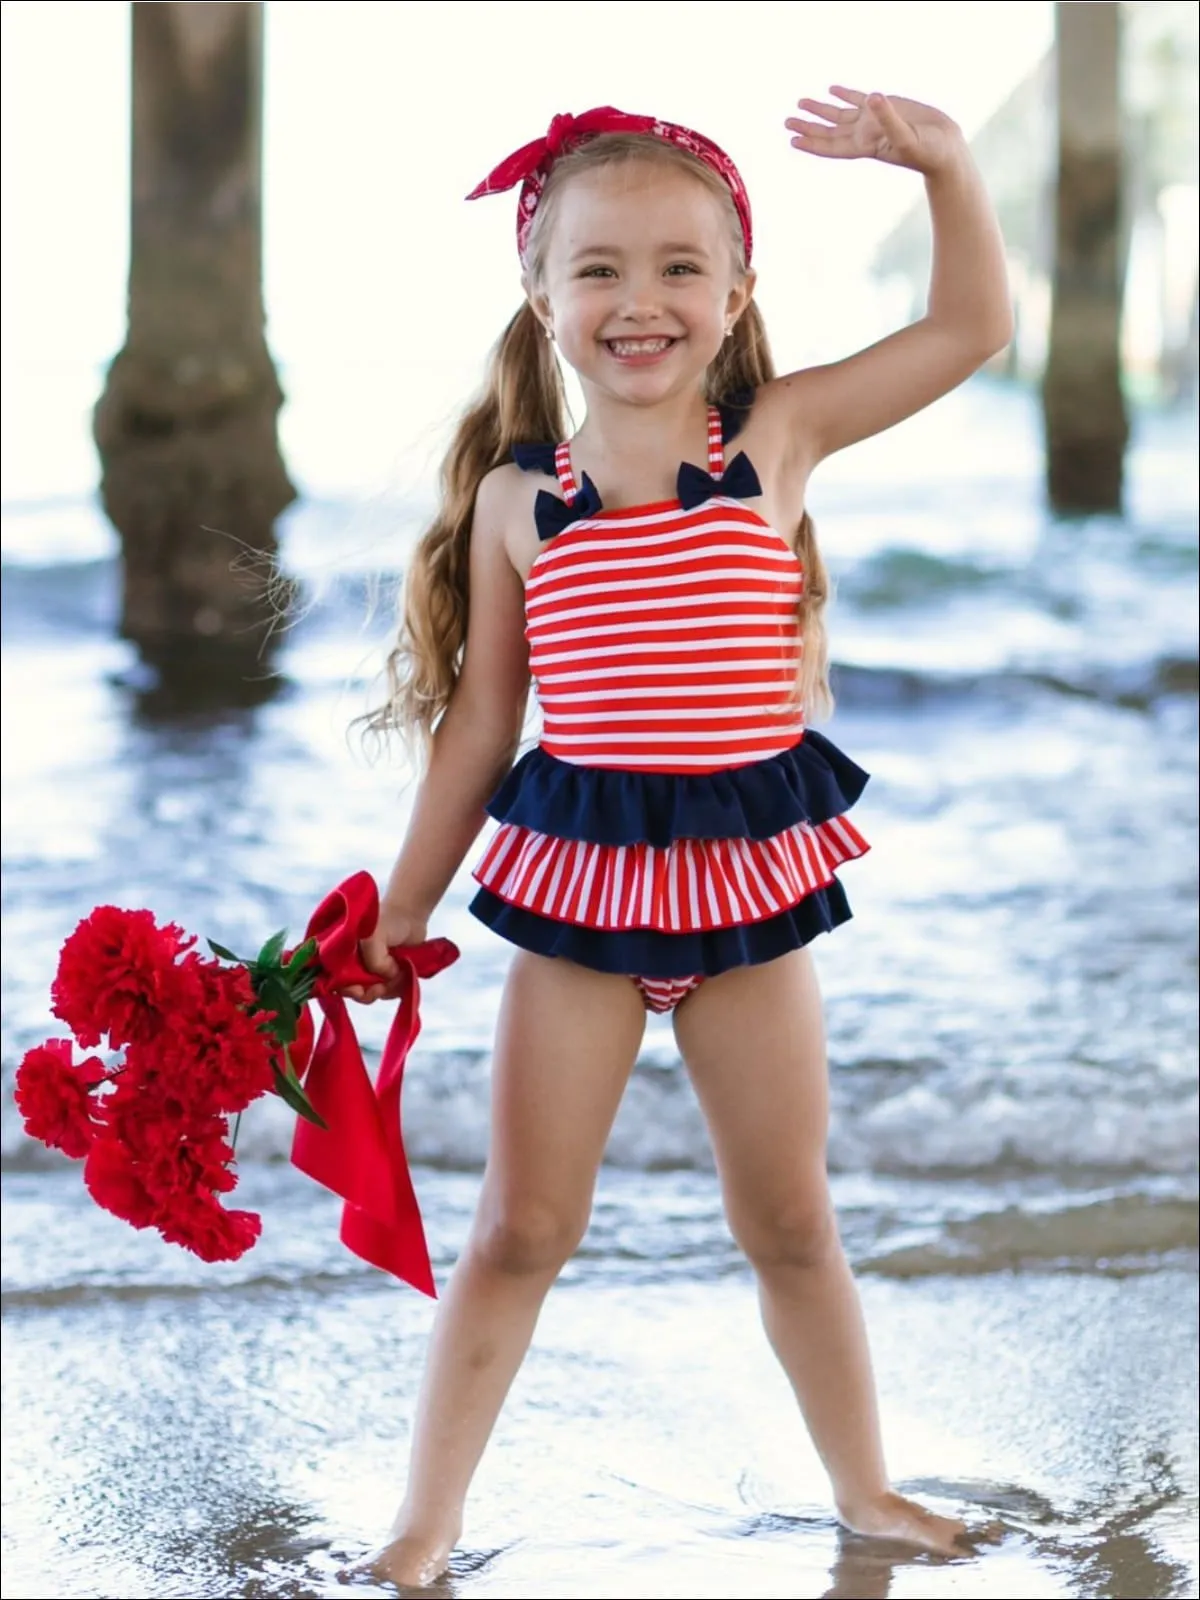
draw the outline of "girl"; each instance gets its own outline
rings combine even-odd
[[[415,944],[490,811],[501,827],[477,868],[476,914],[515,946],[495,1046],[491,1147],[474,1224],[438,1310],[416,1421],[406,1495],[388,1543],[363,1570],[402,1585],[430,1584],[444,1569],[460,1533],[466,1490],[531,1337],[545,1293],[586,1230],[597,1168],[642,1036],[646,1009],[668,1012],[710,1128],[729,1224],[757,1273],[765,1329],[795,1391],[847,1528],[949,1552],[963,1529],[892,1492],[884,1463],[870,1361],[855,1288],[837,1236],[825,1175],[827,1088],[820,1001],[806,944],[851,915],[833,869],[867,848],[845,813],[867,776],[804,721],[827,706],[824,571],[804,505],[808,476],[825,456],[896,423],[955,387],[1007,342],[1011,328],[1003,250],[993,215],[959,129],[947,116],[914,101],[838,88],[787,122],[795,149],[830,158],[872,157],[924,175],[936,241],[927,315],[844,362],[776,378],[753,294],[751,210],[736,167],[713,143],[688,129],[607,109],[555,118],[548,133],[498,166],[474,195],[520,187],[517,234],[526,300],[498,341],[484,396],[463,418],[444,466],[442,508],[411,562],[401,640],[389,663],[392,698],[373,722],[429,741],[428,764],[364,961],[380,984],[351,992],[365,1002],[388,994],[396,969],[387,948]],[[544,714],[542,742],[513,768],[531,676]],[[575,369],[586,401],[585,422],[568,440],[559,359]]]

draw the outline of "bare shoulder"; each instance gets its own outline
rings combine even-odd
[[[481,481],[476,498],[472,532],[473,542],[505,552],[514,569],[524,578],[537,552],[538,542],[534,524],[533,508],[538,488],[542,486],[538,475],[524,471],[513,463],[504,463],[489,471]]]

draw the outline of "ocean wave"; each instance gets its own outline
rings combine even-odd
[[[1196,1171],[1198,1101],[1192,1083],[1133,1075],[1123,1084],[1108,1083],[1102,1101],[1088,1068],[1065,1066],[1055,1079],[1027,1082],[977,1081],[975,1076],[940,1062],[839,1063],[831,1074],[833,1111],[828,1164],[834,1172],[936,1177],[991,1176],[1014,1172],[1184,1174]],[[486,1160],[489,1132],[489,1055],[484,1051],[416,1052],[406,1077],[402,1115],[406,1147],[413,1162],[449,1172],[479,1172]],[[626,1171],[712,1171],[714,1164],[709,1136],[690,1082],[679,1063],[657,1056],[641,1062],[630,1080],[606,1150],[606,1164]],[[238,1140],[239,1163],[271,1163],[288,1159],[295,1118],[279,1100],[268,1096],[244,1114]],[[26,1138],[8,1092],[3,1110],[3,1164],[8,1171],[59,1168],[63,1160]]]
[[[1196,695],[1200,684],[1200,662],[1195,655],[1159,640],[1157,650],[1114,661],[1109,638],[1082,627],[1078,641],[1030,655],[1019,647],[1020,627],[1015,628],[1012,648],[1000,637],[1008,615],[1000,615],[982,593],[987,587],[983,570],[914,555],[917,566],[975,573],[966,583],[980,591],[980,609],[973,619],[956,614],[955,630],[996,639],[979,670],[964,670],[953,664],[955,653],[939,643],[935,660],[948,659],[945,667],[921,660],[910,629],[899,616],[889,630],[860,638],[848,614],[840,640],[835,626],[832,680],[837,702],[846,709],[905,711],[979,699],[1024,699],[1039,693],[1089,700],[1125,709],[1149,710],[1165,698]],[[77,642],[113,638],[119,606],[119,570],[115,561],[100,559],[41,567],[7,563],[2,567],[4,636],[8,650],[47,644],[68,632]],[[301,600],[297,614],[284,632],[285,649],[278,665],[283,676],[303,688],[335,671],[349,679],[364,670],[364,651],[380,645],[393,629],[387,582],[351,575],[331,580],[317,596]],[[345,658],[339,667],[326,649],[313,656],[310,645],[332,638],[345,640]]]
[[[1198,1240],[1195,1186],[1164,1178],[1076,1188],[1068,1194],[1047,1194],[1038,1179],[950,1185],[911,1180],[849,1178],[833,1174],[832,1189],[843,1245],[857,1272],[898,1279],[1068,1270],[1123,1276],[1194,1261]],[[74,1173],[4,1175],[4,1311],[61,1309],[97,1301],[139,1301],[222,1292],[344,1295],[348,1286],[386,1285],[387,1280],[339,1245],[338,1199],[288,1166],[248,1165],[230,1202],[260,1212],[264,1227],[259,1245],[237,1262],[207,1265],[149,1232],[131,1230],[92,1204]],[[563,1278],[622,1282],[711,1279],[749,1272],[731,1236],[714,1174],[634,1173],[609,1168],[602,1173],[587,1233]],[[418,1167],[414,1173],[432,1259],[442,1280],[462,1249],[479,1196],[479,1177]]]
[[[977,700],[981,697],[1019,699],[1037,691],[1131,710],[1148,710],[1166,698],[1195,696],[1200,688],[1200,659],[1174,653],[1111,665],[1085,661],[1060,663],[1056,668],[1032,667],[1022,670],[1006,667],[982,674],[908,669],[901,666],[868,666],[834,660],[831,682],[838,704],[847,709],[897,711]]]

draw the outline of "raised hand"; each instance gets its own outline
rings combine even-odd
[[[793,132],[792,147],[823,157],[834,159],[871,158],[929,175],[950,164],[964,147],[962,132],[953,120],[933,107],[901,97],[862,92],[834,84],[829,91],[842,105],[804,98],[797,104],[808,116],[788,118],[785,125]]]

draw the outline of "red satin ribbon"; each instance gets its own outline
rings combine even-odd
[[[717,144],[694,130],[656,118],[627,113],[605,105],[574,115],[567,113],[555,115],[546,134],[507,156],[466,198],[470,200],[500,193],[521,185],[517,219],[518,252],[523,259],[533,219],[552,166],[560,156],[597,135],[608,133],[647,134],[684,148],[716,172],[728,185],[742,229],[747,266],[753,251],[752,217],[747,191],[735,163]]]
[[[399,1004],[386,1041],[376,1082],[372,1086],[341,990],[356,984],[368,985],[380,981],[360,963],[359,942],[375,930],[379,908],[377,887],[370,875],[362,871],[347,879],[328,895],[311,917],[305,936],[316,940],[321,973],[315,996],[325,1018],[303,1080],[310,1102],[328,1126],[324,1130],[302,1118],[297,1121],[291,1158],[294,1166],[345,1200],[340,1239],[354,1254],[435,1298],[436,1290],[423,1225],[403,1145],[400,1110],[402,1077],[409,1050],[420,1032],[419,979],[432,977],[459,958],[457,946],[444,938],[390,951],[399,966]],[[291,1050],[294,1058],[303,1052],[304,1030]]]
[[[546,134],[530,142],[503,160],[466,198],[474,199],[508,190],[535,174],[543,164],[548,165],[566,150],[594,135],[613,132],[634,133],[651,133],[655,126],[655,118],[625,113],[611,107],[598,107],[577,116],[567,113],[555,115]]]

